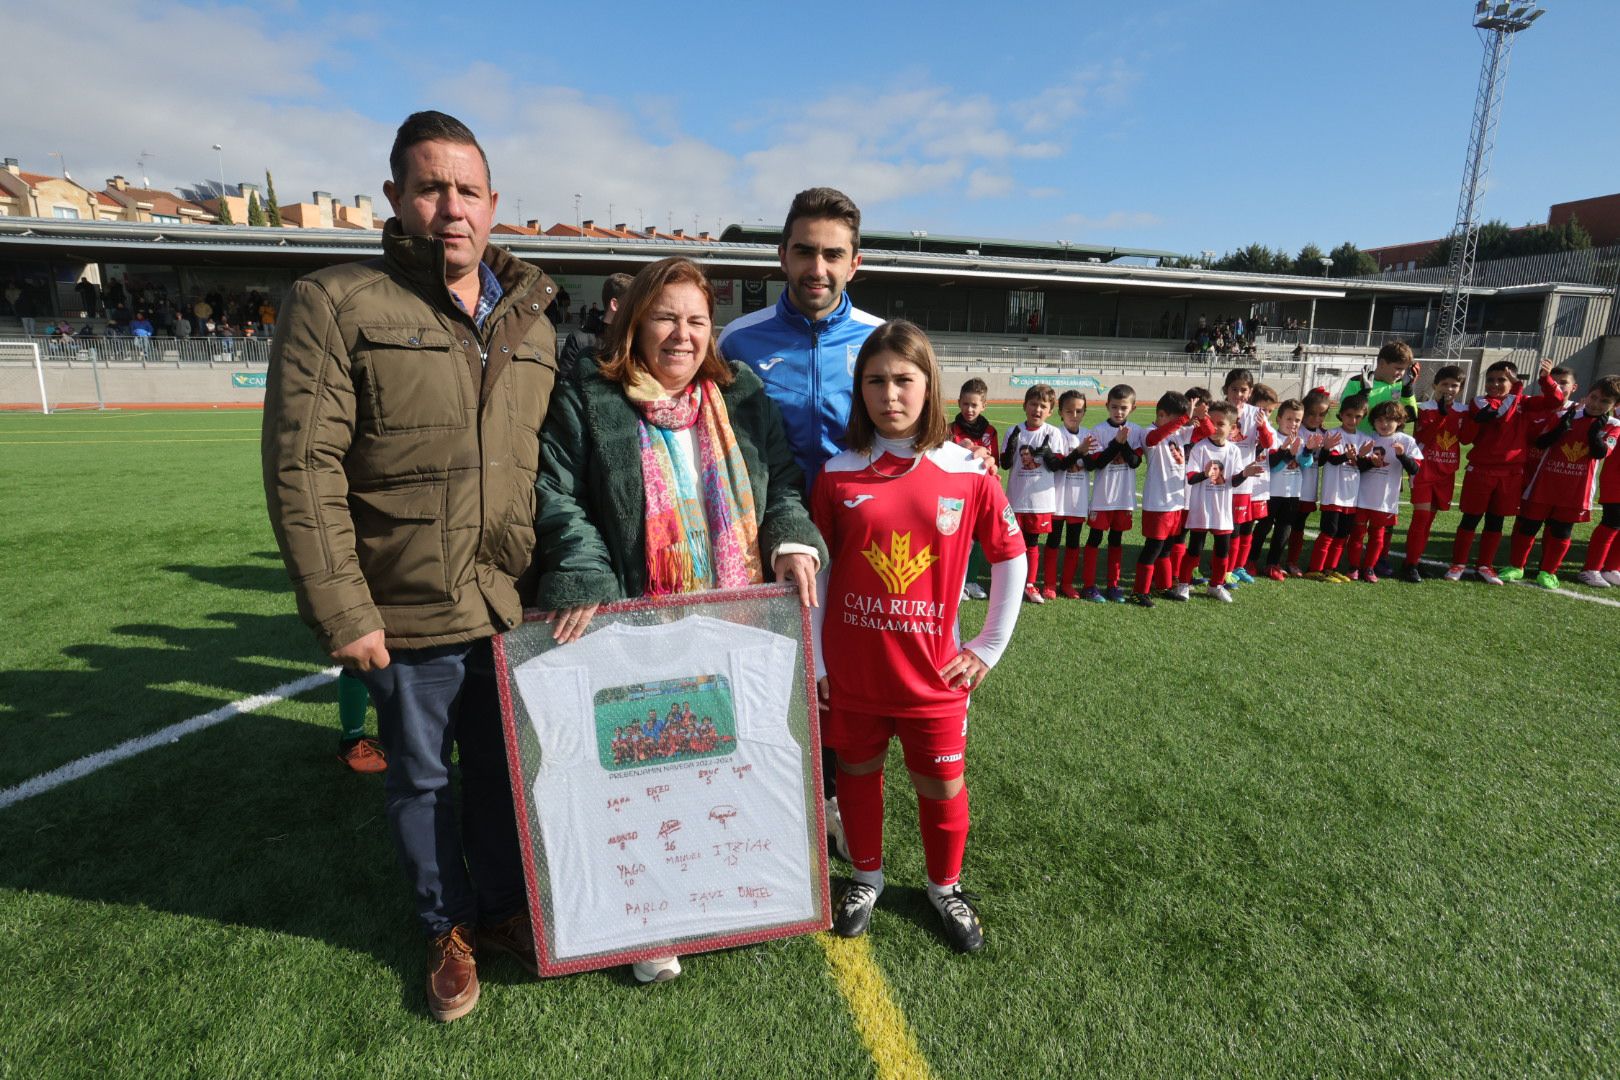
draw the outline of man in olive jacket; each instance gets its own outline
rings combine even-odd
[[[333,659],[362,677],[376,706],[387,759],[386,808],[396,847],[429,940],[427,1003],[434,1018],[449,1021],[472,1011],[479,993],[474,954],[479,939],[535,965],[490,647],[491,635],[517,625],[532,589],[539,436],[556,374],[554,329],[544,313],[557,288],[545,275],[486,243],[497,203],[484,153],[467,127],[441,112],[409,116],[397,132],[384,189],[396,215],[386,224],[382,259],[322,269],[294,284],[278,319],[268,380],[262,442],[264,480],[271,522],[295,589],[299,612]],[[460,747],[462,810],[453,805],[450,778],[452,742]]]

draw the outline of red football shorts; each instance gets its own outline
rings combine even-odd
[[[1250,497],[1250,520],[1257,522],[1269,517],[1269,499],[1257,499]]]
[[[1234,526],[1243,524],[1255,520],[1252,516],[1252,503],[1251,496],[1245,494],[1235,493],[1232,496],[1232,517]]]
[[[1299,515],[1304,516],[1316,512],[1318,507],[1315,501],[1307,502],[1303,501],[1298,504]]]
[[[1519,511],[1519,518],[1537,521],[1551,521],[1575,524],[1590,521],[1590,508],[1577,509],[1565,506],[1561,506],[1538,500],[1524,500]]]
[[[1465,515],[1492,514],[1506,516],[1518,514],[1523,478],[1522,467],[1516,463],[1509,465],[1485,466],[1467,466],[1460,501],[1461,512]]]
[[[1145,538],[1162,540],[1172,538],[1185,529],[1186,509],[1160,512],[1144,510],[1142,514],[1142,530]]]
[[[1106,531],[1127,531],[1131,529],[1133,521],[1132,510],[1095,510],[1088,516],[1088,524],[1092,529]]]
[[[1381,512],[1366,508],[1358,508],[1355,512],[1355,522],[1381,528],[1392,528],[1397,524],[1398,516],[1394,514]]]
[[[839,709],[835,706],[829,710],[823,729],[824,742],[845,761],[853,763],[868,761],[885,753],[890,739],[899,736],[908,770],[922,776],[940,780],[958,779],[964,772],[968,722],[965,698],[962,708],[947,715],[921,718],[891,718]]]
[[[1410,500],[1413,505],[1427,505],[1437,511],[1450,510],[1455,491],[1455,473],[1447,473],[1436,470],[1421,470],[1411,482],[1411,496]]]
[[[1053,515],[1049,513],[1017,513],[1015,516],[1019,529],[1026,534],[1043,535],[1051,532]]]

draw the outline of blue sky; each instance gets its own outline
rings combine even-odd
[[[316,189],[380,196],[391,129],[413,108],[439,107],[465,118],[487,144],[506,219],[573,220],[576,192],[582,217],[694,229],[738,220],[778,222],[794,190],[822,182],[846,189],[863,207],[868,227],[1196,251],[1260,242],[1287,248],[1352,240],[1364,246],[1443,236],[1454,214],[1481,52],[1468,0],[1079,3],[998,7],[981,3],[771,5],[622,3],[611,9],[495,2],[450,8],[409,0],[330,7],[282,0],[249,7],[157,0],[131,25],[124,7],[93,0],[124,27],[118,33],[72,38],[70,85],[57,50],[28,50],[0,70],[8,112],[0,151],[38,172],[57,171],[59,150],[79,180],[95,187],[115,172],[137,176],[140,150],[154,185],[173,186],[219,175],[218,141],[231,183],[272,168],[284,203]],[[1547,0],[1548,13],[1516,46],[1485,213],[1515,223],[1543,219],[1549,203],[1620,191],[1611,54],[1620,37],[1620,6],[1600,0]],[[61,31],[29,13],[41,38]]]

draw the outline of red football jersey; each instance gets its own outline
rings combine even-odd
[[[1539,384],[1543,393],[1533,397],[1518,393],[1510,394],[1501,416],[1480,424],[1473,420],[1473,412],[1484,407],[1503,408],[1503,399],[1479,397],[1463,405],[1465,415],[1462,427],[1462,440],[1473,447],[1469,455],[1470,466],[1520,465],[1524,461],[1532,422],[1538,415],[1561,410],[1563,403],[1562,391],[1551,377],[1543,377]]]
[[[952,423],[950,429],[950,438],[955,442],[971,449],[981,447],[989,450],[993,456],[999,452],[998,434],[994,425],[986,422],[984,429],[977,437],[963,427],[960,416]]]
[[[885,454],[876,459],[849,450],[829,460],[813,487],[811,514],[829,547],[830,563],[822,633],[823,658],[835,704],[840,708],[890,717],[936,716],[961,708],[968,691],[947,686],[937,671],[958,653],[957,612],[972,544],[977,539],[991,562],[1002,562],[1025,553],[1021,534],[1002,488],[966,448],[951,443],[911,460]]]
[[[1580,410],[1564,435],[1547,450],[1529,485],[1528,499],[1555,507],[1585,511],[1590,507],[1599,459],[1591,454],[1591,429],[1594,424],[1602,424],[1604,433],[1601,437],[1611,454],[1620,433],[1620,421],[1608,417],[1598,420]]]
[[[1436,473],[1447,476],[1454,476],[1460,466],[1461,452],[1461,436],[1464,414],[1458,407],[1441,409],[1436,401],[1428,401],[1419,406],[1415,437],[1424,454],[1419,473]]]

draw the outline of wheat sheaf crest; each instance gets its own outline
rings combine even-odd
[[[891,536],[889,552],[884,552],[875,541],[862,553],[891,594],[904,594],[919,577],[938,560],[938,556],[933,553],[930,546],[924,546],[916,555],[911,554],[911,534],[894,532]]]

